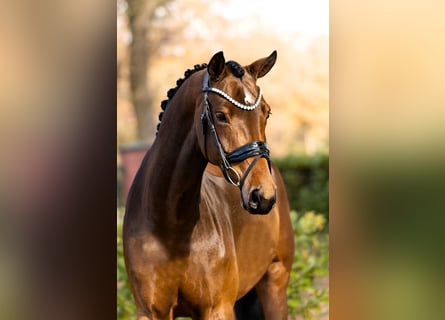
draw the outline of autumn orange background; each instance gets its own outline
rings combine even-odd
[[[271,13],[271,6],[264,1],[248,1],[241,3],[234,1],[214,1],[210,4],[203,1],[193,1],[177,0],[155,11],[157,16],[152,27],[163,33],[167,41],[161,41],[153,51],[149,70],[149,89],[154,97],[153,118],[156,123],[160,107],[160,102],[165,99],[167,90],[175,85],[176,80],[183,76],[184,71],[196,64],[207,63],[215,52],[223,50],[227,60],[235,60],[245,65],[268,55],[274,50],[278,50],[278,59],[276,65],[268,75],[258,81],[263,90],[265,98],[271,106],[273,114],[269,121],[266,134],[274,156],[278,157],[293,153],[312,155],[318,152],[328,152],[329,130],[329,55],[327,1],[316,1],[319,8],[311,11],[288,14],[296,7],[286,2],[278,1],[282,5],[281,9]],[[136,140],[136,123],[130,97],[129,81],[128,44],[131,40],[125,3],[122,2],[121,10],[118,14],[118,90],[117,95],[118,145]],[[309,15],[306,21],[307,27],[298,25],[297,20]]]

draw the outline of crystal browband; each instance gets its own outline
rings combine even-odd
[[[249,105],[243,104],[237,101],[228,94],[221,90],[217,88],[212,87],[208,87],[208,73],[206,73],[204,77],[203,86],[203,92],[213,92],[219,95],[227,100],[237,107],[244,110],[251,111],[255,109],[259,104],[261,100],[262,92],[261,87],[257,86],[258,88],[258,95],[254,104],[253,105]]]

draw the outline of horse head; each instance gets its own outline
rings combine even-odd
[[[203,80],[203,100],[200,100],[201,108],[199,108],[201,120],[197,135],[201,151],[208,161],[220,167],[227,181],[240,188],[242,206],[251,214],[267,214],[272,208],[276,201],[276,186],[272,177],[269,156],[269,150],[266,142],[265,129],[271,108],[262,96],[261,88],[256,84],[257,79],[267,74],[275,64],[277,55],[275,50],[270,56],[258,60],[244,67],[233,61],[226,62],[223,53],[219,52],[212,57],[208,65]]]

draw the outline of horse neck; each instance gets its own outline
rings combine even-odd
[[[149,190],[145,194],[145,204],[149,209],[150,218],[158,223],[165,224],[171,227],[175,225],[194,224],[199,216],[199,201],[202,176],[207,163],[199,148],[194,121],[196,110],[195,94],[201,94],[201,90],[196,90],[189,78],[179,89],[173,98],[164,114],[163,122],[151,152],[147,165],[146,184]]]

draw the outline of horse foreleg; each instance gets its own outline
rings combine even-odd
[[[199,318],[199,319],[206,320],[235,320],[235,316],[233,308],[234,307],[230,304],[224,304],[226,305],[222,305],[210,308],[204,311]]]
[[[266,273],[256,286],[257,295],[262,305],[264,314],[266,320],[284,320],[288,319],[288,310],[286,290],[289,278],[289,272],[281,261],[271,263]]]
[[[162,315],[158,313],[148,316],[146,314],[140,313],[138,311],[138,316],[137,320],[173,320],[173,310],[172,310],[167,314]]]
[[[137,316],[137,320],[174,320],[173,304],[165,304],[161,303],[153,304],[145,303],[143,308],[141,306],[142,304],[136,299]]]
[[[151,320],[148,316],[144,315],[138,315],[137,320]]]

